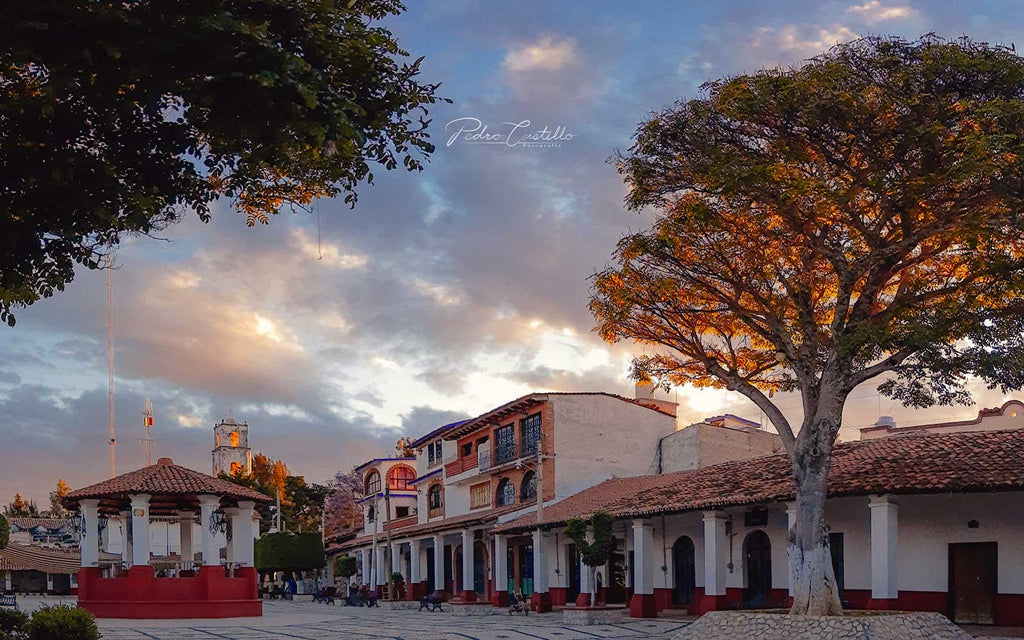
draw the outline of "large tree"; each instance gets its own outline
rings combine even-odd
[[[629,188],[628,208],[655,210],[654,227],[621,240],[612,266],[596,275],[591,307],[606,340],[632,339],[651,347],[633,362],[636,378],[738,391],[761,408],[776,427],[791,461],[798,517],[790,534],[795,614],[833,614],[842,612],[829,555],[824,508],[831,455],[850,392],[859,385],[875,378],[882,393],[915,407],[971,401],[965,384],[974,377],[1008,390],[1024,384],[1024,242],[1020,212],[1024,190],[1024,64],[1012,50],[969,40],[947,41],[931,36],[910,42],[894,38],[869,38],[841,45],[797,68],[769,70],[708,83],[699,98],[678,102],[640,125],[633,148],[616,159]],[[792,424],[771,398],[775,392],[796,392],[802,399],[802,418]]]
[[[340,195],[354,205],[356,185],[373,180],[372,168],[418,170],[434,148],[426,132],[426,106],[435,102],[437,85],[418,81],[420,58],[412,62],[380,21],[405,9],[399,0],[202,0],[110,2],[71,0],[5,0],[0,6],[0,317],[13,325],[12,307],[25,306],[62,288],[72,279],[75,263],[96,269],[124,234],[154,234],[191,211],[208,221],[214,201],[225,197],[253,224],[262,223],[283,207],[307,206],[316,198]]]

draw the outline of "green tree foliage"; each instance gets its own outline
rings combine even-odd
[[[68,605],[55,605],[41,608],[34,613],[28,625],[27,640],[99,640],[100,636],[93,614],[84,609]]]
[[[265,535],[255,542],[255,565],[259,571],[299,571],[323,568],[326,564],[324,550],[320,534],[312,532],[303,533],[279,532]]]
[[[828,548],[824,506],[832,450],[851,391],[862,383],[880,379],[880,392],[913,407],[970,402],[966,383],[975,378],[1006,391],[1024,386],[1024,174],[1024,61],[1012,50],[964,39],[950,42],[931,36],[920,39],[869,38],[838,46],[798,68],[769,70],[708,83],[703,96],[675,104],[641,124],[634,146],[617,160],[630,190],[626,202],[631,209],[655,209],[654,228],[623,238],[615,254],[615,265],[597,275],[591,307],[605,340],[632,339],[648,346],[633,365],[637,379],[736,390],[760,407],[778,430],[792,464],[798,515],[789,539],[795,592],[792,613],[819,615],[842,612]],[[798,392],[804,409],[799,423],[791,423],[771,398],[777,392]]]
[[[335,565],[335,574],[345,578],[350,578],[358,572],[357,562],[355,557],[349,556],[345,556],[337,558]]]
[[[191,212],[209,221],[214,201],[225,198],[254,226],[283,208],[307,207],[314,199],[339,195],[354,206],[357,184],[373,181],[372,168],[418,170],[434,149],[427,133],[427,107],[437,101],[437,85],[418,81],[422,57],[413,62],[381,21],[405,11],[399,0],[196,0],[74,3],[61,0],[7,0],[0,4],[0,203],[0,319],[13,325],[12,307],[28,305],[61,289],[72,279],[75,263],[96,269],[124,234],[154,234]]]
[[[10,530],[10,526],[6,518],[2,515],[0,515],[0,550],[6,547],[9,541]]]
[[[0,640],[25,640],[30,619],[26,613],[15,609],[0,608]]]
[[[288,475],[288,468],[283,461],[273,459],[258,453],[253,460],[253,470],[250,475],[243,472],[233,474],[221,473],[220,478],[257,491],[273,498],[280,490],[282,526],[286,531],[319,531],[321,524],[325,502],[329,491],[326,486],[315,484],[307,484],[303,476]],[[275,504],[263,511],[261,518],[261,528],[266,531],[276,523]]]
[[[40,517],[40,512],[36,503],[32,500],[25,500],[18,492],[12,501],[4,508],[4,513],[8,518],[17,517]]]
[[[607,563],[614,550],[613,519],[611,515],[604,511],[598,510],[589,519],[573,518],[568,520],[564,532],[573,541],[582,562],[589,568],[592,588],[591,597],[591,606],[595,603],[596,595],[594,591],[596,568]],[[588,527],[591,532],[591,539],[587,540]]]

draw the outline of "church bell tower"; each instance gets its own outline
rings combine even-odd
[[[248,444],[248,426],[246,422],[239,423],[231,416],[214,425],[214,447],[212,451],[212,459],[213,475],[217,476],[221,473],[233,475],[243,472],[248,475],[252,470],[252,457],[251,450]]]

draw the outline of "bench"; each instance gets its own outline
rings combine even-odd
[[[334,604],[334,596],[336,591],[336,587],[327,587],[313,594],[313,603]]]
[[[13,594],[9,595],[4,595],[0,594],[0,607],[12,607],[17,610],[18,608],[16,597],[17,596]]]
[[[420,601],[420,606],[419,610],[421,611],[426,608],[430,611],[443,611],[441,606],[442,600],[442,595],[439,591],[435,591],[423,597]]]

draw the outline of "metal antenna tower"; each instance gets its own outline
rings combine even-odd
[[[150,398],[147,395],[144,412],[143,411],[145,437],[140,440],[144,448],[147,466],[152,465],[151,446],[154,441],[151,436],[151,429],[154,425],[153,412]]]
[[[112,279],[113,259],[111,258],[106,270],[107,280],[107,333],[108,389],[108,420],[109,442],[109,471],[111,479],[116,476],[115,452],[116,444],[114,409],[114,370],[113,337],[112,288]]]

